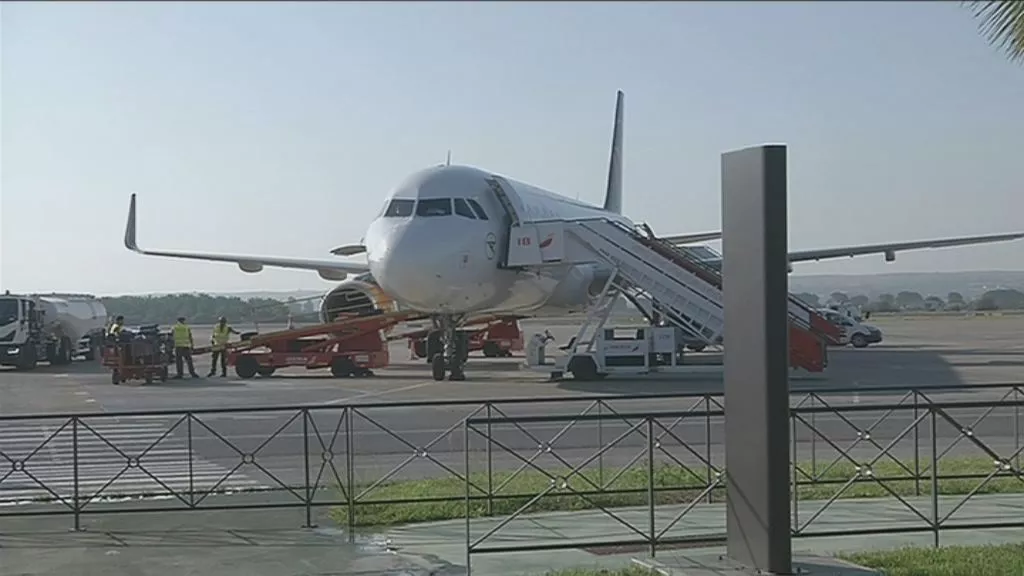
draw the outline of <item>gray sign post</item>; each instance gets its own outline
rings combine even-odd
[[[786,146],[770,145],[729,152],[722,155],[723,281],[725,312],[725,380],[727,508],[727,548],[729,558],[750,569],[773,574],[792,574],[789,462],[789,421],[787,203]]]

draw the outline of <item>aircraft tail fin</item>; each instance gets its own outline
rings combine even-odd
[[[618,214],[622,214],[622,160],[624,109],[624,94],[620,89],[617,93],[608,175],[606,193],[603,209]]]

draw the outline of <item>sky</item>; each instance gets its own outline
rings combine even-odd
[[[595,204],[603,199],[616,89],[626,92],[624,213],[664,235],[720,229],[720,154],[729,150],[770,142],[789,145],[789,246],[798,249],[1023,230],[1024,178],[1019,144],[1024,128],[1024,70],[985,42],[971,13],[956,2],[502,3],[2,3],[0,23],[0,289],[118,294],[152,292],[329,289],[314,272],[269,270],[247,275],[231,264],[191,262],[139,256],[122,245],[129,195],[138,193],[138,241],[143,247],[322,258],[335,246],[358,241],[393,187],[412,171],[443,161],[449,148],[454,163],[474,165]],[[795,274],[1000,270],[1024,270],[1024,242],[900,254],[890,265],[877,256],[796,265]]]

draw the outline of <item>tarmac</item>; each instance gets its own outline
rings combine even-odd
[[[472,359],[465,382],[433,382],[422,360],[411,361],[405,344],[392,347],[393,366],[378,371],[376,378],[339,380],[321,373],[290,369],[270,379],[206,378],[147,386],[110,384],[108,374],[95,364],[79,363],[61,370],[44,367],[30,373],[0,370],[0,414],[78,413],[112,415],[83,418],[90,430],[80,429],[80,485],[107,493],[160,488],[149,472],[177,490],[185,486],[249,489],[275,484],[300,485],[309,469],[303,459],[303,438],[331,442],[347,404],[506,399],[535,401],[497,407],[508,415],[563,415],[563,420],[491,432],[507,448],[491,453],[495,470],[516,468],[537,451],[539,441],[568,462],[580,462],[629,427],[624,421],[578,423],[559,435],[571,417],[591,405],[583,396],[605,396],[617,411],[690,410],[693,400],[611,400],[617,395],[721,391],[721,376],[697,375],[671,379],[608,379],[598,383],[548,382],[546,376],[518,369],[521,359]],[[0,525],[3,574],[267,574],[390,574],[465,573],[465,521],[405,527],[359,536],[355,543],[318,508],[320,529],[304,529],[304,509],[83,516],[84,532],[68,532],[69,517],[5,517]],[[1024,356],[1024,316],[883,318],[873,322],[885,332],[885,343],[862,350],[830,350],[830,366],[824,379],[790,382],[793,390],[832,388],[864,391],[827,396],[834,403],[896,403],[908,388],[966,386],[957,392],[935,389],[930,400],[997,399],[1007,390],[969,389],[980,384],[1019,382]],[[437,476],[464,469],[463,429],[447,430],[479,407],[479,403],[462,407],[386,406],[362,408],[352,417],[354,477],[367,482],[405,464],[392,478]],[[72,484],[66,458],[71,432],[59,421],[0,422],[0,449],[21,459],[53,435],[33,456],[43,483],[65,492]],[[611,554],[579,550],[473,555],[473,574],[539,573],[561,566],[626,564],[645,555],[643,549]],[[610,536],[623,526],[585,514],[537,516],[504,528],[497,543],[584,537],[583,529]],[[681,447],[682,442],[719,464],[724,456],[721,419],[677,422],[675,456],[690,465],[700,461]],[[997,411],[974,423],[985,411],[964,409],[953,414],[996,451],[1009,454],[1021,441],[1014,416]],[[177,416],[129,417],[121,412],[301,405],[326,406],[310,417],[305,432],[295,411],[202,415],[185,435]],[[824,555],[843,549],[931,542],[931,534],[848,538],[795,539],[796,551]],[[848,415],[818,414],[813,427],[845,447],[883,415],[882,411]],[[1002,501],[971,500],[956,513],[956,519],[1019,516],[1024,499],[1004,496]],[[725,518],[718,505],[699,505],[673,531],[694,527],[713,534]],[[839,502],[855,508],[863,521],[899,523],[893,498],[880,502]],[[893,412],[870,430],[883,447],[912,423],[912,412]],[[1019,530],[943,532],[944,542],[1020,540]],[[646,441],[632,436],[602,456],[602,466],[628,464]],[[813,452],[825,464],[838,456],[806,430],[797,432],[798,460]],[[42,488],[24,477],[0,481],[0,495],[32,497]],[[940,444],[955,453],[976,453],[952,425],[939,430]],[[699,563],[712,550],[659,552],[656,560]],[[230,473],[242,454],[256,453],[264,469]],[[840,506],[822,514],[821,522],[845,524],[854,521]],[[558,343],[569,339],[573,326],[547,324]],[[0,508],[0,516],[19,510],[50,510],[53,505],[34,504]],[[132,468],[111,482],[125,463],[119,451],[141,455]],[[899,458],[914,453],[913,445],[902,441],[891,450]],[[863,442],[853,450],[857,459],[880,451]],[[257,494],[209,497],[234,505]],[[197,372],[206,373],[208,358],[197,357]],[[527,337],[546,325],[526,323]],[[492,520],[473,520],[474,534]],[[471,438],[471,450],[482,450],[482,439]],[[413,448],[431,456],[410,459]],[[659,522],[672,511],[658,508]],[[203,328],[196,327],[197,341],[203,341]],[[800,503],[801,514],[815,504]]]

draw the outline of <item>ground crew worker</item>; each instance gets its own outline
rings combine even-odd
[[[122,331],[123,331],[124,318],[123,315],[118,315],[115,319],[114,323],[109,327],[108,331],[108,335],[116,342],[118,341]]]
[[[176,375],[175,378],[179,379],[183,378],[183,360],[188,366],[190,376],[194,378],[200,378],[194,368],[192,357],[192,351],[194,346],[191,328],[186,324],[184,317],[179,317],[176,324],[172,327],[173,342],[175,350]]]
[[[219,358],[222,377],[226,377],[226,346],[230,338],[230,334],[241,334],[228,325],[225,317],[221,316],[213,329],[213,333],[211,339],[212,344],[211,349],[212,358],[211,365],[208,377],[214,376],[216,371],[217,364]]]

